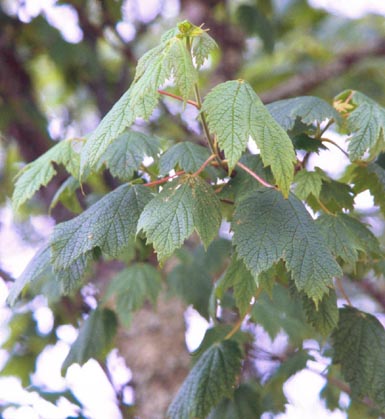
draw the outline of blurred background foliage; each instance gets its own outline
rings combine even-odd
[[[285,98],[307,94],[317,95],[330,102],[335,95],[347,88],[359,90],[385,106],[385,25],[383,16],[372,14],[350,19],[310,5],[306,0],[166,0],[142,2],[138,0],[105,0],[35,1],[0,0],[0,199],[2,219],[10,210],[9,199],[11,195],[14,176],[22,165],[36,159],[60,139],[84,136],[94,128],[132,81],[138,57],[157,43],[161,34],[181,20],[187,19],[197,25],[204,24],[220,47],[204,68],[201,84],[204,93],[216,84],[231,79],[243,78],[248,80],[265,103]],[[185,344],[183,313],[190,302],[167,296],[160,299],[155,314],[147,306],[139,312],[130,332],[121,331],[117,343],[120,352],[135,375],[127,384],[135,389],[136,414],[144,418],[155,418],[167,405],[188,370],[189,360]],[[80,406],[76,417],[83,417],[82,405],[68,389],[56,393],[35,385],[31,377],[36,368],[36,360],[41,351],[58,340],[57,329],[64,325],[78,326],[79,318],[90,310],[97,289],[105,289],[108,278],[122,267],[122,262],[97,263],[92,272],[94,287],[88,287],[73,298],[60,298],[55,290],[51,290],[50,308],[53,314],[52,328],[46,333],[40,332],[35,316],[36,302],[19,307],[12,316],[4,307],[4,318],[9,320],[8,333],[3,340],[4,364],[1,374],[19,376],[24,387],[37,389],[45,399],[55,402],[62,396]],[[181,111],[179,105],[165,99],[146,128],[165,141],[177,141],[188,136],[199,136],[193,115]],[[22,239],[34,246],[42,242],[45,236],[28,215],[46,214],[54,194],[65,178],[59,167],[56,178],[26,206],[23,214],[13,221],[13,228]],[[303,368],[309,358],[299,352],[297,364],[281,366],[282,373],[269,383],[271,393],[276,388],[277,398],[269,401],[254,384],[250,384],[249,393],[265,397],[265,411],[283,411],[286,400],[282,393],[282,383],[291,375]],[[115,187],[117,181],[106,171],[86,185],[89,201]],[[19,266],[14,270],[4,259],[3,250],[0,270],[4,290],[12,283],[13,270],[19,272],[25,261],[20,255]],[[66,207],[60,202],[50,213],[56,222],[71,218],[76,208],[68,201]],[[117,403],[123,417],[130,417],[135,408],[123,400],[124,386],[115,386]],[[329,408],[341,407],[338,394],[327,388],[324,397]],[[385,307],[385,291],[370,288],[360,290],[368,294],[378,293]],[[0,394],[0,411],[19,403],[3,400]],[[138,251],[144,261],[149,256],[144,247]],[[102,365],[108,377],[111,373],[107,366]],[[198,303],[202,296],[192,296]],[[172,276],[181,275],[175,269]],[[286,358],[271,360],[278,363]],[[149,399],[148,394],[158,395]]]

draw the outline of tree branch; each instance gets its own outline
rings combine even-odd
[[[360,49],[354,51],[350,51],[342,54],[333,61],[323,66],[308,70],[285,81],[281,84],[271,90],[260,95],[263,102],[267,103],[307,93],[328,80],[339,76],[343,74],[355,65],[368,58],[381,56],[385,56],[385,38],[381,38],[376,41]]]

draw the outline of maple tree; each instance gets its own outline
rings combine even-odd
[[[55,226],[52,236],[13,285],[8,300],[12,306],[26,287],[35,293],[74,294],[90,277],[90,268],[95,260],[114,258],[126,263],[127,267],[112,279],[95,309],[86,318],[63,366],[64,371],[74,362],[83,364],[90,358],[102,359],[112,346],[118,323],[129,328],[133,313],[149,301],[154,304],[162,287],[168,287],[213,323],[193,357],[193,367],[167,411],[170,418],[193,418],[254,417],[266,410],[279,411],[278,402],[271,395],[288,378],[304,367],[313,357],[302,345],[305,338],[319,341],[321,355],[332,356],[333,365],[327,375],[332,383],[340,385],[345,379],[353,399],[361,402],[377,415],[385,410],[385,356],[382,350],[385,340],[384,328],[376,317],[353,306],[347,297],[344,306],[337,306],[336,289],[345,298],[342,281],[355,281],[372,271],[379,275],[383,273],[383,250],[377,237],[353,209],[354,196],[368,189],[384,214],[385,169],[380,155],[385,149],[385,109],[362,93],[352,90],[342,92],[330,104],[320,98],[308,96],[278,101],[265,106],[246,80],[235,80],[219,83],[202,98],[199,86],[199,70],[217,45],[206,30],[184,21],[164,34],[159,45],[149,51],[139,60],[132,84],[92,133],[85,137],[61,141],[41,157],[25,166],[18,176],[13,196],[14,211],[18,211],[41,187],[47,185],[55,174],[57,165],[63,166],[69,175],[55,195],[52,205],[61,202],[79,215]],[[134,125],[138,118],[148,120],[161,99],[166,96],[198,109],[205,145],[184,141],[170,145]],[[244,324],[263,326],[273,339],[282,328],[288,334],[292,350],[264,386],[243,376],[242,367],[256,336],[244,328]],[[312,171],[307,168],[308,157],[326,146],[334,147],[349,157],[350,163],[343,178],[336,181],[319,168]],[[119,186],[82,211],[76,194],[105,168],[120,181]],[[347,152],[324,135],[331,126],[338,131],[349,134]],[[247,146],[250,140],[256,143],[259,152],[252,155]],[[238,314],[230,321],[224,314],[227,310]],[[224,235],[225,221],[229,222],[231,234]],[[191,251],[197,236],[200,243]]]

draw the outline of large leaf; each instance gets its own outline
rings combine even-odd
[[[144,302],[148,300],[155,304],[159,292],[161,288],[161,278],[160,274],[155,268],[148,264],[135,264],[118,273],[110,282],[106,292],[106,299],[114,295],[116,299],[116,303],[117,313],[121,318],[125,319],[127,315],[127,312],[132,312],[138,310],[143,306]]]
[[[117,323],[115,313],[108,309],[97,309],[91,313],[80,328],[78,337],[72,345],[70,350],[62,366],[62,371],[66,371],[71,364],[76,363],[82,365],[91,358],[101,360],[105,357],[112,346],[113,341],[117,328]]]
[[[60,142],[51,148],[51,149],[34,161],[25,166],[19,174],[15,186],[12,199],[14,211],[16,211],[42,187],[47,185],[52,178],[57,173],[53,163],[62,164],[66,167],[67,171],[74,177],[78,177],[79,167],[79,155],[73,150],[72,142],[76,140],[66,140]]]
[[[260,393],[255,385],[243,383],[235,390],[233,397],[222,400],[210,413],[207,419],[255,419],[261,416],[264,410],[262,406]]]
[[[190,372],[168,410],[168,416],[172,419],[180,419],[205,418],[212,408],[224,397],[231,397],[236,378],[240,370],[241,364],[241,352],[237,343],[228,340],[214,345],[205,352],[199,359]]]
[[[219,201],[211,187],[201,178],[187,175],[176,181],[171,182],[153,200],[148,203],[140,217],[138,224],[138,232],[143,229],[149,242],[153,244],[158,255],[158,259],[162,261],[172,254],[174,250],[182,245],[185,239],[189,237],[195,228],[206,248],[217,234],[221,220]]]
[[[383,348],[385,347],[385,332],[383,327],[379,321],[373,316],[351,307],[346,307],[340,310],[340,319],[337,328],[333,334],[333,342],[334,352],[333,363],[341,363],[341,370],[344,377],[351,387],[352,396],[361,398],[365,396],[369,397],[382,408],[385,408],[385,356]]]
[[[148,188],[141,185],[123,185],[106,195],[95,204],[78,216],[71,220],[57,225],[54,230],[51,241],[52,253],[52,261],[56,270],[69,267],[77,258],[96,248],[112,256],[117,256],[128,244],[133,238],[136,232],[136,228],[140,213],[151,198],[151,193]]]
[[[208,149],[202,146],[187,141],[185,142],[179,143],[169,148],[160,158],[160,175],[166,175],[177,166],[184,171],[192,173],[197,171],[208,158],[210,155]]]
[[[191,56],[186,47],[185,39],[176,31],[172,30],[169,37],[163,37],[160,44],[143,55],[138,62],[134,80],[130,87],[103,119],[97,128],[89,137],[82,151],[81,162],[82,172],[87,165],[93,167],[97,164],[109,145],[127,128],[131,126],[136,118],[149,119],[158,102],[160,96],[158,92],[159,87],[164,84],[167,79],[173,76],[176,84],[183,98],[187,100],[190,92],[197,78],[197,72],[193,65]]]
[[[50,261],[51,255],[49,246],[45,245],[39,250],[26,267],[20,276],[16,280],[11,289],[9,295],[7,299],[8,304],[12,306],[14,304],[24,288],[27,284],[39,280],[43,276],[49,274],[51,270],[50,265]]]
[[[215,87],[205,98],[202,109],[207,115],[207,119],[210,130],[217,135],[219,146],[224,150],[230,170],[234,168],[245,149],[250,136],[257,143],[265,166],[270,166],[276,181],[284,196],[287,197],[294,172],[295,155],[292,143],[290,139],[282,128],[272,117],[249,84],[241,80],[225,82]]]
[[[251,313],[253,321],[262,326],[269,335],[271,339],[275,339],[279,332],[284,331],[289,337],[291,342],[295,345],[300,343],[303,339],[311,337],[314,333],[307,323],[305,317],[299,297],[291,294],[288,289],[283,287],[282,285],[276,284],[272,290],[271,296],[264,292],[259,296],[254,305]]]
[[[302,203],[291,193],[286,201],[276,190],[264,190],[256,191],[237,204],[232,227],[234,231],[234,242],[238,253],[252,273],[256,275],[270,268],[273,264],[281,259],[285,260],[287,268],[291,271],[292,277],[299,291],[303,290],[307,295],[315,301],[319,301],[332,285],[333,276],[342,276],[342,271],[332,256],[326,244],[317,227]]]
[[[147,135],[143,133],[131,130],[119,136],[107,149],[101,160],[110,171],[112,175],[121,179],[126,180],[131,179],[135,171],[139,169],[145,157],[152,157],[155,159],[160,150],[159,140],[155,137]]]
[[[355,264],[359,257],[359,251],[373,256],[377,256],[381,254],[378,240],[368,228],[358,220],[346,214],[340,214],[333,216],[325,214],[321,216],[317,219],[317,223],[333,254],[342,258],[347,263]]]
[[[320,123],[328,119],[333,119],[339,122],[340,116],[333,107],[325,101],[317,97],[311,96],[302,96],[294,98],[277,101],[267,105],[269,111],[277,122],[287,131],[293,130],[297,118],[300,119],[303,124],[310,125],[316,122]]]
[[[365,153],[368,152],[370,160],[381,151],[385,150],[384,132],[385,130],[385,109],[377,103],[362,93],[355,91],[348,91],[340,94],[336,99],[338,100],[350,97],[349,103],[353,105],[354,109],[349,115],[347,121],[348,127],[353,134],[348,138],[349,142],[348,148],[349,156],[352,161],[365,159]]]
[[[84,173],[84,171],[87,166],[92,167],[97,164],[109,145],[127,128],[132,125],[135,119],[135,114],[131,104],[131,93],[129,88],[120,98],[102,120],[96,129],[89,136],[86,143],[83,148],[81,154],[81,173]]]

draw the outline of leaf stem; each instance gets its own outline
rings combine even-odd
[[[237,332],[241,327],[245,319],[250,313],[254,305],[255,304],[250,304],[247,310],[244,315],[240,317],[228,334],[226,335],[224,339],[227,340],[232,338]],[[254,297],[257,300],[262,291],[262,288],[259,288],[256,293]]]
[[[202,166],[191,176],[198,176],[207,166],[212,160],[217,158],[217,155],[213,154],[202,164]]]
[[[332,216],[336,215],[332,213],[322,202],[319,198],[317,198],[317,202],[320,207],[325,213],[329,215],[334,215]]]
[[[269,183],[265,180],[259,176],[249,168],[242,163],[241,162],[237,162],[237,166],[239,167],[246,172],[251,176],[256,179],[259,183],[268,188],[276,188],[275,186]]]
[[[351,300],[350,299],[346,293],[341,280],[342,279],[336,278],[335,281],[337,287],[344,299],[345,299],[349,306],[352,306]]]
[[[216,159],[221,167],[225,169],[224,164],[216,152],[216,148],[210,134],[205,114],[201,111],[202,105],[202,101],[199,89],[198,83],[194,83],[193,87],[197,105],[197,107],[200,111],[199,115],[202,125],[203,130],[211,152],[212,154],[216,155]],[[192,59],[191,52],[192,45],[190,37],[186,37],[186,47]]]
[[[334,141],[330,139],[321,137],[323,138],[318,139],[322,142],[325,142],[333,144],[336,147],[347,157],[349,158],[349,154],[343,149]]]
[[[174,178],[183,174],[185,174],[185,171],[182,170],[177,172],[173,175],[167,176],[157,180],[150,182],[144,184],[143,186],[151,187],[165,183],[169,180]]]
[[[166,91],[162,90],[158,90],[158,93],[162,95],[171,97],[182,102],[185,102],[195,107],[199,110],[200,108],[197,102],[191,100],[187,100],[185,101],[182,97]]]

